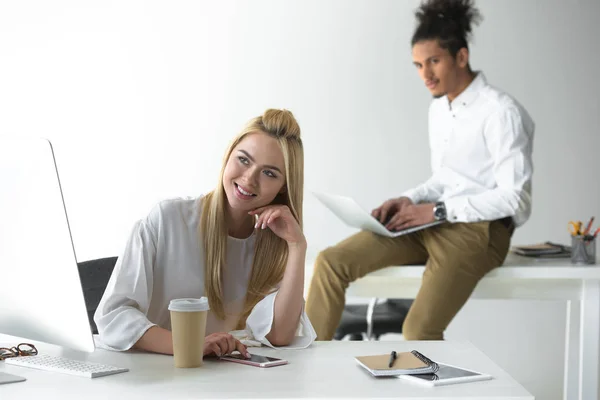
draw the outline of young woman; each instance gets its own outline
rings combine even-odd
[[[167,200],[158,204],[147,217],[136,224],[124,251],[119,259],[95,315],[101,342],[105,347],[121,351],[133,348],[165,354],[173,354],[168,305],[171,299],[208,297],[210,308],[207,323],[204,354],[219,356],[237,350],[246,355],[246,348],[228,332],[237,329],[245,329],[250,338],[269,346],[307,347],[317,336],[304,312],[303,290],[306,241],[302,230],[303,175],[303,150],[299,126],[290,111],[269,109],[261,116],[252,119],[234,140],[226,153],[217,188],[203,197]]]

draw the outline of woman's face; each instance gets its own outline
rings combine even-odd
[[[262,132],[257,132],[246,135],[233,150],[226,164],[223,177],[223,185],[230,207],[235,210],[248,211],[270,204],[285,186],[285,171],[283,154],[277,140]]]

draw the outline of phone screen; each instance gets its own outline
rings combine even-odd
[[[258,363],[263,363],[281,361],[281,359],[259,355],[253,354],[252,353],[250,358],[247,358],[240,354],[235,353],[237,354],[232,354],[222,357],[225,358],[234,358],[236,359],[250,361]]]

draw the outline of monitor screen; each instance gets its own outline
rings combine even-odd
[[[13,139],[1,138],[0,144],[0,276],[3,282],[0,292],[0,333],[45,342],[83,351],[94,351],[94,345],[84,299],[69,225],[51,143],[44,139]]]

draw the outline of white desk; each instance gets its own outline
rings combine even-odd
[[[39,398],[44,400],[97,399],[142,399],[243,398],[315,398],[372,399],[401,398],[407,400],[446,400],[455,399],[534,400],[533,396],[485,355],[468,342],[363,342],[318,342],[304,350],[275,350],[267,348],[251,348],[251,352],[288,359],[288,365],[264,369],[227,362],[207,361],[203,367],[195,369],[174,369],[172,357],[145,353],[120,353],[98,350],[92,354],[64,352],[53,346],[39,346],[41,352],[127,367],[131,371],[121,374],[92,379],[13,366],[0,362],[0,371],[27,377],[25,382],[0,385],[1,400]],[[492,380],[430,388],[393,378],[375,378],[356,364],[353,356],[386,353],[393,349],[403,351],[417,349],[436,361],[452,363],[491,374]]]
[[[486,299],[516,299],[567,300],[565,357],[564,398],[585,400],[598,398],[598,384],[600,353],[600,266],[572,266],[569,259],[539,260],[513,255],[509,255],[504,265],[490,272],[480,281],[471,298]],[[349,296],[389,298],[414,298],[420,287],[425,266],[398,266],[386,268],[372,273],[351,284],[348,290]]]

